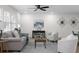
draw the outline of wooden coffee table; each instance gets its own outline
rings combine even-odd
[[[36,47],[36,43],[39,42],[43,42],[46,49],[46,44],[47,38],[46,37],[45,30],[33,30],[32,33],[32,38],[34,39],[35,43],[35,49]]]
[[[46,43],[47,39],[45,38],[35,38],[35,49],[36,47],[36,43],[39,42],[43,42],[44,44],[45,49],[46,47]]]

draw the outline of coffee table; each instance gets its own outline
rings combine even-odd
[[[45,49],[46,48],[46,44],[47,38],[34,38],[35,42],[35,49],[36,47],[36,43],[39,42],[43,42],[44,44]]]

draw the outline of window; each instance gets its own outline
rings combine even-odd
[[[4,9],[0,8],[0,21],[3,21],[3,10]]]
[[[4,16],[3,22],[4,20],[5,30],[7,30],[7,31],[11,29],[10,24],[10,13],[9,12],[4,10],[3,14],[4,12],[3,18]]]
[[[10,26],[11,24],[11,29],[12,31],[15,27],[16,29],[16,19],[15,15],[11,15],[11,19]]]
[[[18,26],[15,25],[17,25],[16,21],[17,17],[17,15],[12,13],[8,11],[3,9],[4,8],[0,8],[0,22],[2,22],[3,23],[4,31],[7,31],[12,30]],[[2,26],[2,25],[1,24],[1,26]]]
[[[10,13],[8,11],[4,11],[4,22],[6,22],[10,23]]]

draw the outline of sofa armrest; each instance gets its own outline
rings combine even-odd
[[[21,37],[26,36],[27,38],[28,34],[26,33],[20,33],[20,35]]]
[[[24,36],[20,38],[23,40],[26,40],[27,37]]]

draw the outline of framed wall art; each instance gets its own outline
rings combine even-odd
[[[76,26],[78,23],[79,22],[77,18],[76,17],[72,17],[70,20],[70,25],[72,26]]]
[[[37,19],[34,23],[34,28],[37,30],[42,30],[40,29],[44,28],[44,21],[40,19]]]
[[[59,18],[59,20],[57,22],[60,26],[64,26],[66,23],[66,21],[64,17],[63,17]]]

